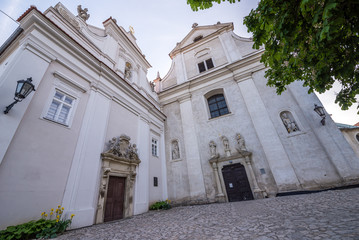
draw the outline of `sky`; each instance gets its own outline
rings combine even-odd
[[[190,31],[193,23],[197,23],[200,25],[211,25],[216,24],[219,20],[221,23],[234,22],[234,32],[241,37],[251,37],[243,23],[243,18],[248,15],[251,9],[256,8],[259,0],[242,0],[238,3],[232,4],[225,2],[218,4],[215,3],[213,7],[209,9],[196,12],[192,11],[186,0],[138,0],[134,1],[114,0],[104,0],[100,1],[90,0],[83,1],[77,0],[63,0],[60,2],[75,15],[77,15],[77,6],[82,4],[82,8],[88,8],[88,12],[91,16],[87,21],[88,24],[103,28],[102,22],[111,16],[117,20],[117,24],[128,30],[130,26],[134,28],[134,34],[137,39],[137,43],[152,66],[148,71],[147,80],[152,80],[156,78],[158,71],[163,78],[166,75],[171,65],[171,60],[168,54]],[[0,44],[2,44],[11,33],[18,25],[8,17],[1,12],[4,12],[15,20],[20,16],[32,5],[42,12],[51,6],[55,6],[60,0],[0,0]],[[350,110],[342,111],[338,105],[334,103],[335,97],[335,93],[340,91],[340,86],[336,87],[318,96],[326,110],[332,117],[335,122],[353,125],[359,121],[356,106],[352,106]]]

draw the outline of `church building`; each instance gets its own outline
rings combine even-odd
[[[104,21],[101,28],[87,24],[88,10],[78,5],[77,16],[60,3],[42,12],[31,6],[18,20],[21,25],[0,49],[0,178],[0,229],[40,218],[40,213],[60,205],[65,208],[65,217],[75,214],[71,228],[77,228],[128,217],[146,212],[151,204],[168,198],[176,205],[239,201],[264,198],[292,192],[317,190],[359,184],[359,159],[328,114],[319,116],[313,109],[320,110],[321,102],[298,82],[289,85],[287,91],[278,97],[273,88],[266,86],[265,66],[259,62],[264,49],[254,50],[251,39],[237,36],[232,23],[218,23],[207,26],[193,25],[189,32],[170,53],[172,65],[165,77],[149,82],[146,75],[151,66],[141,51],[132,32],[124,29],[111,17]]]

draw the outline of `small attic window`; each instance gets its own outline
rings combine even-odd
[[[203,35],[199,35],[201,36],[196,36],[198,37],[194,38],[193,42],[196,42],[202,39],[203,37]]]

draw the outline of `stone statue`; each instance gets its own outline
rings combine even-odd
[[[155,90],[155,84],[152,80],[150,83],[151,90],[154,92]]]
[[[227,138],[228,137],[222,136],[221,138],[223,143],[224,149],[225,152],[227,157],[230,157],[231,155],[231,151],[229,146],[229,142]]]
[[[245,142],[243,138],[240,134],[237,134],[236,138],[238,146],[237,151],[247,151],[245,144]]]
[[[88,11],[88,9],[87,8],[83,9],[82,9],[81,5],[78,5],[77,10],[78,12],[78,16],[86,22],[86,20],[88,20],[90,16],[91,15],[87,13]]]
[[[180,154],[178,142],[177,140],[173,141],[172,142],[172,160],[178,159],[180,158]]]
[[[221,138],[223,142],[224,150],[226,151],[230,150],[229,143],[228,139],[224,136],[221,137]]]
[[[131,79],[132,75],[132,71],[131,73],[132,68],[131,64],[128,62],[126,62],[125,70],[124,74],[124,78],[127,79]]]
[[[213,158],[217,156],[216,149],[216,143],[214,141],[210,141],[209,145],[210,149],[211,158]]]
[[[193,23],[192,28],[194,28],[198,27],[198,23]]]
[[[299,130],[299,129],[295,122],[291,120],[287,113],[285,111],[283,114],[282,112],[281,118],[286,128],[288,133],[294,132]]]

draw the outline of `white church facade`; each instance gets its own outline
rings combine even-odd
[[[266,86],[265,69],[259,60],[263,50],[252,50],[252,40],[235,36],[232,23],[219,23],[209,26],[194,25],[188,35],[171,51],[172,66],[166,76],[155,80],[155,85],[148,82],[146,75],[150,65],[137,45],[133,33],[118,26],[114,18],[107,19],[100,28],[87,24],[88,12],[79,5],[77,17],[60,3],[42,13],[33,6],[18,19],[21,28],[0,48],[0,107],[5,110],[13,100],[17,80],[31,78],[36,90],[5,113],[0,113],[0,229],[39,218],[41,213],[61,203],[67,214],[76,214],[71,227],[76,228],[118,219],[146,212],[150,204],[168,198],[176,204],[191,204],[248,200],[275,196],[282,193],[327,189],[335,187],[357,184],[359,179],[359,160],[328,114],[324,125],[320,122],[321,118],[312,110],[320,101],[298,82],[290,85],[285,93],[277,97],[275,90]]]

